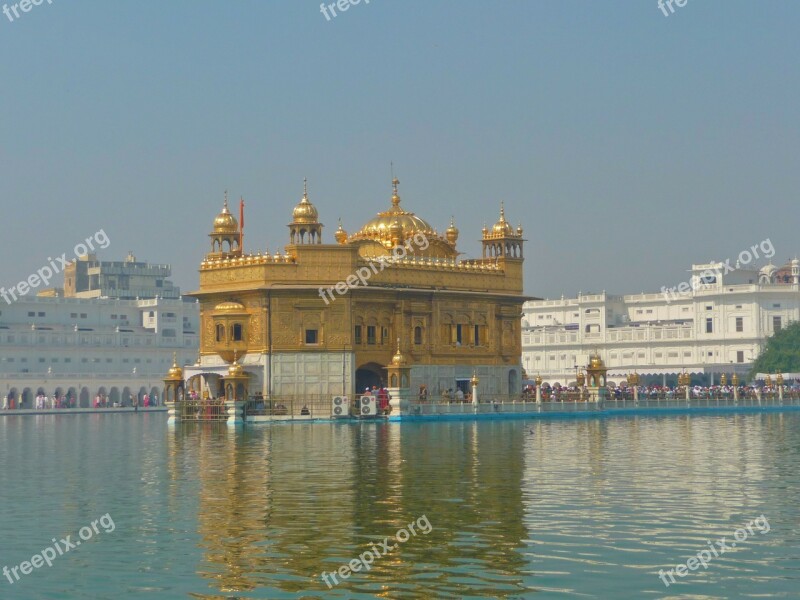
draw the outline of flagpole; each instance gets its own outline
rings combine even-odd
[[[243,254],[243,239],[244,217],[244,204],[243,197],[240,197],[240,217],[239,224],[240,222],[239,245],[239,249]]]

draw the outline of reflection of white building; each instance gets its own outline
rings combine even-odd
[[[199,313],[196,301],[157,298],[144,300],[94,299],[50,297],[24,297],[10,305],[0,301],[0,395],[22,399],[25,408],[31,408],[33,398],[40,392],[48,395],[73,395],[81,406],[89,406],[96,393],[107,394],[112,401],[155,391],[162,397],[163,375],[172,363],[174,352],[182,363],[193,363],[197,356],[199,333]]]
[[[769,336],[792,321],[800,320],[800,260],[795,259],[780,268],[770,265],[759,269],[740,269],[727,273],[720,263],[693,265],[683,293],[657,293],[617,296],[606,294],[581,294],[576,298],[526,302],[523,308],[523,365],[530,379],[540,373],[546,382],[568,383],[575,380],[576,366],[584,367],[592,350],[598,349],[609,369],[609,381],[619,383],[629,371],[672,378],[684,369],[699,374],[747,372]]]

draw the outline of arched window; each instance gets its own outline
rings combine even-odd
[[[217,342],[221,342],[225,341],[225,329],[224,325],[220,324],[219,323],[216,327],[216,340]]]
[[[232,326],[232,330],[231,337],[233,341],[242,341],[243,337],[243,329],[241,324],[237,323]]]
[[[423,343],[422,340],[422,327],[417,325],[414,329],[414,344],[416,345],[420,345]]]

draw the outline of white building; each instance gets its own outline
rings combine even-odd
[[[112,402],[155,393],[162,397],[163,377],[171,365],[175,352],[180,365],[195,362],[199,345],[199,310],[195,300],[167,299],[125,300],[108,298],[92,299],[52,297],[24,297],[10,304],[0,302],[0,395],[14,397],[29,409],[36,394],[73,396],[81,407],[88,407],[98,393],[107,395]]]
[[[597,348],[609,369],[608,380],[620,384],[628,373],[635,371],[642,375],[656,375],[659,383],[675,384],[675,376],[684,369],[694,374],[708,375],[708,382],[717,374],[747,373],[770,335],[793,321],[800,320],[800,260],[794,259],[779,269],[771,264],[759,270],[739,268],[729,272],[722,263],[693,264],[688,282],[673,291],[665,289],[660,293],[617,296],[606,294],[579,294],[577,298],[531,301],[524,304],[522,325],[523,365],[529,378],[541,375],[545,382],[567,384],[576,381],[576,368],[585,367],[590,353]]]
[[[138,261],[134,255],[130,252],[124,261],[100,261],[95,254],[84,255],[72,262],[64,271],[64,296],[69,297],[92,298],[115,298],[128,299],[161,297],[176,299],[180,298],[180,289],[169,280],[171,273],[171,266],[154,264]]]

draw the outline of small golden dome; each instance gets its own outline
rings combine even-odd
[[[228,373],[228,377],[241,377],[244,372],[243,368],[235,359],[234,362],[229,366]]]
[[[605,368],[604,362],[596,351],[592,356],[591,355],[589,368],[594,370],[601,369]]]
[[[543,384],[543,379],[540,374],[537,374],[536,378],[535,379],[536,386],[539,387]]]
[[[478,377],[476,372],[473,372],[470,382],[473,388],[474,387],[478,385],[480,381]]]
[[[240,303],[232,301],[226,301],[215,306],[214,311],[219,312],[237,313],[246,312],[245,307]]]
[[[230,212],[228,207],[227,192],[226,192],[222,211],[218,214],[214,221],[214,233],[220,234],[229,234],[238,233],[238,223],[234,216]]]
[[[504,207],[503,203],[501,203],[500,213],[500,217],[497,223],[492,227],[492,233],[496,235],[513,235],[514,231],[512,226],[505,220]]]
[[[576,381],[578,387],[583,387],[585,383],[585,376],[583,372],[582,371],[577,374]]]
[[[341,244],[345,244],[347,237],[347,233],[342,226],[341,219],[339,219],[339,223],[338,228],[334,234],[336,239],[337,243]]]
[[[304,191],[303,196],[299,204],[294,209],[292,214],[293,218],[293,223],[298,224],[316,224],[318,221],[318,212],[316,208],[308,199],[307,188],[307,180],[304,179]]]
[[[523,234],[523,229],[521,224],[517,226],[516,232],[517,236],[521,237]]]
[[[167,379],[179,380],[183,380],[183,373],[182,368],[178,366],[177,361],[177,354],[173,352],[173,365],[169,370],[167,374]]]
[[[455,226],[453,217],[451,217],[450,224],[445,233],[447,241],[454,245],[458,239],[459,231]]]
[[[765,376],[764,383],[766,387],[771,387],[772,385],[772,379],[770,375],[769,374]]]
[[[402,353],[400,347],[400,340],[398,337],[397,342],[397,349],[396,354],[392,357],[392,365],[398,367],[407,366],[407,361],[405,357]]]

